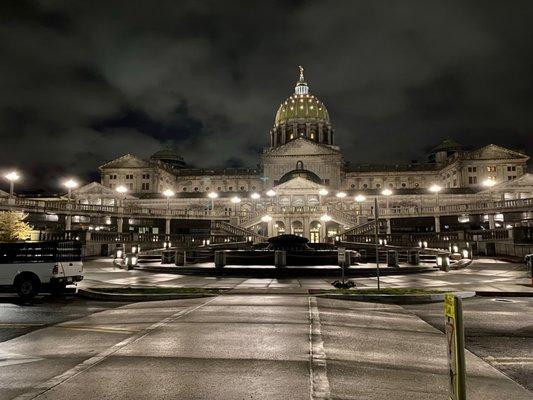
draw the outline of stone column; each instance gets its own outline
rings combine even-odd
[[[435,216],[434,218],[435,232],[438,233],[441,231],[440,222],[440,216]]]
[[[318,128],[318,142],[321,143],[323,142],[323,124],[321,123],[319,123]]]
[[[170,233],[171,224],[171,220],[172,219],[168,218],[166,219],[165,220],[165,234],[169,235],[171,232]]]
[[[326,237],[327,231],[326,226],[326,222],[321,222],[320,234],[321,236],[321,242],[325,243],[326,241]]]
[[[65,229],[66,231],[70,231],[71,230],[72,216],[73,215],[67,214],[65,217]]]
[[[297,124],[295,123],[294,122],[292,132],[294,136],[294,139],[298,137],[298,133]]]
[[[310,132],[310,123],[306,123],[306,137],[309,138]]]
[[[391,226],[391,219],[389,218],[390,219],[386,219],[386,232],[387,234],[391,234],[392,233]]]
[[[283,124],[281,130],[282,128],[281,143],[279,143],[276,145],[285,144],[287,140],[286,139],[286,124]]]
[[[273,230],[274,220],[273,220],[267,223],[267,236],[270,237],[274,236]]]
[[[302,222],[303,226],[303,236],[306,238],[310,238],[310,225],[309,220],[308,218],[304,218]]]
[[[123,231],[123,221],[124,223],[123,217],[118,217],[117,220],[117,232],[122,233]]]

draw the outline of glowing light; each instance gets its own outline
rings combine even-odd
[[[341,198],[341,199],[346,197],[348,195],[344,192],[338,192],[337,194],[336,192],[336,197]]]
[[[328,222],[332,220],[331,216],[330,216],[326,214],[325,214],[321,216],[320,219],[323,222]]]
[[[71,179],[70,179],[65,182],[64,181],[64,186],[68,188],[69,189],[77,188],[78,184],[75,180]]]
[[[237,196],[233,197],[232,196],[231,201],[232,203],[237,204],[241,202],[241,198],[240,198]]]
[[[389,189],[385,189],[380,193],[385,196],[389,196],[392,195],[393,192]]]
[[[163,195],[168,198],[174,196],[175,192],[170,189],[167,189],[163,191]]]
[[[433,184],[433,185],[429,187],[429,191],[433,193],[439,193],[442,189],[442,187],[436,184]]]
[[[496,185],[496,181],[490,177],[482,182],[483,186],[490,188]]]
[[[119,193],[123,194],[127,192],[129,190],[126,187],[121,185],[122,186],[118,186],[115,190]]]
[[[266,192],[266,195],[270,197],[272,197],[276,195],[276,192],[274,190],[270,190]]]
[[[259,193],[254,192],[254,193],[251,194],[250,197],[255,200],[261,199],[259,198],[261,197]]]
[[[209,194],[208,192],[208,197],[212,199],[214,199],[218,197],[218,193],[214,192],[210,192]]]
[[[15,171],[12,171],[8,173],[3,176],[8,180],[12,182],[14,182],[20,179],[20,175]]]
[[[327,190],[323,188],[324,189],[320,189],[319,191],[319,195],[324,196],[328,195],[329,191],[328,193],[328,190]]]
[[[261,217],[261,219],[263,222],[267,222],[267,223],[271,221],[272,221],[272,217],[269,215],[265,215]]]
[[[367,198],[363,195],[359,194],[360,195],[355,196],[355,201],[360,203],[365,201],[366,199]]]

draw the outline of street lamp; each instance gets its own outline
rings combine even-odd
[[[128,192],[128,190],[125,186],[121,185],[117,187],[116,187],[115,191],[120,194],[123,195]],[[125,199],[125,195],[124,197],[120,199],[122,200]]]
[[[234,204],[234,210],[236,216],[237,214],[237,205],[241,202],[241,198],[237,196],[233,196],[230,201]]]
[[[389,206],[389,202],[388,197],[393,194],[392,190],[388,189],[384,189],[381,193],[386,199],[386,207],[388,210]]]
[[[20,179],[20,175],[15,171],[12,171],[4,175],[5,179],[7,179],[10,183],[10,196],[14,196],[14,183]]]
[[[360,194],[356,196],[355,195],[355,200],[359,205],[358,221],[359,225],[361,223],[362,211],[362,204],[366,199],[366,197],[364,195]]]
[[[493,200],[492,190],[492,187],[496,185],[497,182],[492,178],[490,177],[488,178],[482,182],[482,185],[487,188],[489,189],[490,202],[491,201]]]
[[[328,193],[329,193],[327,189],[323,188],[319,190],[319,195],[324,196],[328,195]]]
[[[429,187],[429,191],[436,194],[436,203],[437,209],[439,206],[439,193],[442,189],[442,187],[440,185],[434,184],[433,185]]]
[[[218,193],[214,192],[210,192],[209,194],[208,192],[208,196],[211,200],[211,211],[214,212],[214,199],[218,198]]]
[[[273,197],[276,196],[277,192],[271,189],[270,190],[266,192],[266,194],[270,199],[270,204],[272,207],[273,203]]]
[[[321,221],[324,222],[328,222],[332,220],[332,217],[327,214],[323,214],[320,218]]]
[[[252,193],[250,197],[254,200],[257,200],[261,198],[259,197],[261,197],[259,193],[253,192],[255,193]]]
[[[72,189],[78,187],[78,182],[72,179],[70,179],[65,182],[64,181],[64,186],[67,187],[68,191],[68,199],[69,203],[71,201],[71,197]]]
[[[166,189],[163,191],[163,195],[167,198],[167,210],[171,209],[170,208],[170,197],[171,197],[175,195],[175,192],[170,189]]]
[[[336,197],[340,198],[341,199],[345,198],[348,195],[344,192],[338,192],[337,194],[336,192]]]

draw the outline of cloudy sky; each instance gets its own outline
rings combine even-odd
[[[533,2],[529,0],[498,1],[324,1],[219,1],[51,0],[45,1],[3,0],[0,5],[0,170],[15,167],[23,171],[25,188],[56,187],[59,178],[72,174],[85,181],[97,177],[97,165],[127,152],[145,157],[168,144],[175,146],[190,164],[198,166],[256,166],[260,150],[267,144],[277,106],[292,93],[299,63],[305,67],[310,90],[326,104],[346,159],[354,163],[398,163],[423,158],[426,150],[448,136],[470,146],[495,143],[533,153]]]

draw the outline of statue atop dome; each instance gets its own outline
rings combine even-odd
[[[305,83],[304,73],[304,69],[300,64],[299,68],[300,74],[299,79],[295,87],[295,94],[301,95],[305,95],[309,93],[309,89],[306,82]]]
[[[299,81],[301,82],[305,82],[304,75],[304,69],[301,65],[299,66],[300,76]]]

